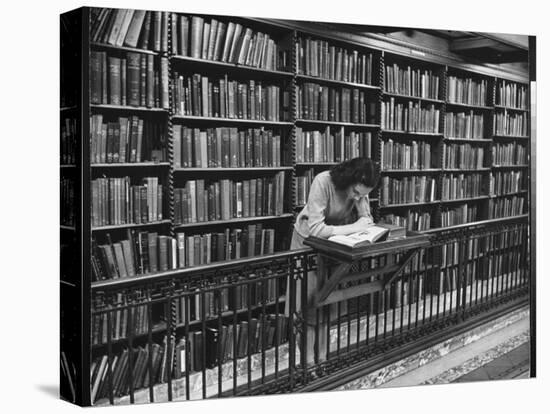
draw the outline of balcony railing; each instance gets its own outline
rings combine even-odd
[[[93,290],[91,387],[95,405],[134,403],[301,391],[350,367],[364,364],[380,352],[432,336],[443,329],[460,324],[527,296],[530,276],[529,263],[528,226],[525,218],[429,233],[430,244],[382,290],[314,309],[305,307],[308,286],[317,267],[315,251],[308,249],[285,252],[266,257],[237,260],[222,265],[187,269],[163,277],[97,285]],[[353,263],[350,273],[359,274],[368,272],[369,278],[355,280],[351,277],[341,289],[375,280],[384,276],[387,254]]]

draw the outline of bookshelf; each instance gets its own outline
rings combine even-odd
[[[149,12],[144,16],[160,13],[151,28],[160,21],[162,26],[155,44],[145,44],[143,38],[106,41],[108,33],[101,34],[97,11],[83,8],[82,62],[83,68],[81,101],[61,101],[61,177],[75,180],[74,190],[67,184],[63,202],[72,191],[82,191],[82,223],[61,222],[63,238],[82,231],[92,252],[92,239],[100,246],[121,242],[139,234],[154,233],[176,244],[178,234],[201,239],[211,233],[234,232],[239,236],[248,226],[263,224],[263,230],[274,230],[273,250],[265,250],[266,257],[288,249],[294,219],[305,204],[312,177],[345,159],[363,154],[381,163],[381,185],[370,197],[374,219],[394,220],[397,216],[414,222],[410,228],[433,232],[447,228],[508,218],[508,212],[523,218],[528,195],[525,184],[519,188],[491,194],[488,181],[494,174],[524,171],[530,166],[528,158],[496,163],[493,152],[498,145],[529,146],[528,95],[526,79],[481,65],[463,64],[429,55],[423,58],[388,44],[313,29],[307,24],[278,22],[260,19],[161,12]],[[184,222],[176,221],[177,189],[185,189],[189,182],[204,181],[205,188],[223,178],[235,183],[271,177],[282,173],[281,209],[278,213],[244,217],[235,214],[227,219],[211,218],[202,221]],[[143,187],[144,180],[154,178],[161,187],[155,202],[161,202],[161,219],[139,222],[109,223],[93,226],[92,180],[128,178],[128,187]],[[207,45],[191,51],[191,36],[194,17],[202,18],[202,25],[239,24],[256,41],[268,35],[269,59],[249,54],[223,58],[224,45]],[[107,143],[102,144],[101,129],[94,129],[86,117],[113,128],[135,118],[152,127],[141,138],[141,157],[109,160],[109,141],[116,152],[116,133],[105,132]],[[112,279],[94,280],[89,268],[85,278],[94,293],[128,283],[131,288],[176,274],[184,274],[188,265]],[[402,197],[393,202],[385,202],[384,178],[397,182],[425,177],[433,188],[433,197]],[[481,188],[473,197],[442,199],[445,176],[480,174]],[[112,87],[132,61],[139,62],[139,96],[133,96],[127,86]],[[472,147],[481,154],[479,165],[447,164],[446,151],[452,147],[458,153]],[[256,133],[267,136],[265,145],[272,152],[259,162],[250,159]],[[193,131],[190,138],[193,150],[207,141],[185,166],[185,130]],[[239,135],[236,146],[228,150],[218,144],[227,129]],[[248,259],[243,256],[193,265],[212,268],[234,260]],[[100,81],[93,73],[99,55],[106,74]],[[222,166],[224,154],[237,154],[237,161]],[[187,50],[182,46],[184,23],[189,25]],[[91,136],[100,144],[93,146],[81,145]],[[130,200],[111,208],[130,210]],[[156,326],[153,333],[160,336],[168,327]],[[387,158],[389,144],[396,148],[391,159]],[[119,65],[113,77],[109,72],[110,65]],[[118,141],[131,148],[131,132],[126,141]],[[235,105],[228,105],[230,86]],[[258,96],[258,90],[266,91],[265,100]],[[270,144],[277,136],[281,145]],[[228,93],[222,102],[221,89]],[[85,171],[81,179],[76,172]],[[153,194],[146,201],[153,203]]]

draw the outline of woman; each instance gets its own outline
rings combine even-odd
[[[354,158],[337,165],[330,170],[318,174],[313,180],[309,194],[307,203],[298,216],[295,224],[291,244],[291,250],[304,247],[303,240],[309,236],[325,238],[335,235],[346,235],[358,232],[374,222],[370,210],[368,195],[377,185],[379,176],[373,161],[368,158]]]
[[[309,236],[328,238],[334,235],[346,235],[362,231],[374,221],[370,211],[368,195],[378,184],[379,176],[373,161],[368,158],[354,158],[337,165],[330,170],[318,174],[313,180],[306,205],[297,217],[294,227],[291,245],[291,250],[307,247],[302,242]],[[324,311],[320,321],[315,319],[315,314],[308,314],[306,324],[310,327],[307,331],[307,339],[308,348],[306,352],[307,364],[313,363],[315,351],[315,336],[312,327],[317,323],[325,323],[328,316],[333,320],[337,313],[337,308],[334,304]],[[308,302],[317,290],[317,275],[315,271],[309,271],[307,277]],[[325,360],[324,350],[326,349],[325,334],[318,337],[317,351],[318,361]],[[295,311],[299,311],[301,307],[301,283],[296,283]],[[289,317],[290,297],[290,279],[287,284],[287,291],[285,309],[285,314]],[[346,313],[346,302],[341,302],[340,312]]]

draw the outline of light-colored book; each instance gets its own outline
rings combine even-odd
[[[389,232],[389,228],[382,227],[375,225],[373,225],[368,227],[364,230],[360,232],[347,235],[337,235],[329,237],[328,240],[345,245],[352,247],[359,247],[371,244],[376,242],[386,237]]]

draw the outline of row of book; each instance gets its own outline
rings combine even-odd
[[[74,178],[60,177],[60,223],[67,226],[75,226],[75,199],[74,195],[75,189],[75,183]]]
[[[381,196],[381,205],[386,206],[396,204],[431,202],[436,201],[437,186],[436,179],[428,176],[412,176],[397,179],[386,176],[382,177]]]
[[[410,101],[406,104],[400,103],[396,104],[393,97],[388,100],[381,103],[381,114],[382,128],[387,130],[411,132],[416,132],[439,133],[439,128],[440,110],[435,108],[433,104],[423,107],[418,103],[414,103]]]
[[[488,81],[484,79],[480,80],[476,80],[471,78],[460,78],[456,76],[449,75],[447,78],[447,101],[453,103],[457,103],[469,105],[483,106],[487,106],[487,97]]]
[[[297,118],[301,119],[366,124],[375,122],[376,108],[376,103],[370,99],[365,92],[355,88],[351,89],[342,87],[330,87],[310,82],[305,82],[296,86],[297,103],[296,101]]]
[[[496,90],[496,104],[512,108],[527,109],[528,107],[528,92],[526,86],[504,80],[500,80],[498,84]]]
[[[314,173],[314,169],[310,168],[305,171],[302,175],[298,175],[294,177],[294,183],[296,194],[296,206],[302,206],[306,204],[308,200],[309,192],[315,175]]]
[[[423,98],[435,99],[439,99],[439,76],[431,70],[414,69],[409,66],[404,67],[394,63],[394,65],[385,65],[384,89],[386,92]]]
[[[484,117],[482,114],[475,114],[473,110],[466,112],[460,112],[456,113],[452,112],[447,112],[445,115],[445,124],[446,136],[452,138],[483,139],[485,130]]]
[[[90,103],[95,104],[107,104],[140,107],[169,109],[169,85],[168,60],[165,56],[158,59],[151,55],[134,52],[127,52],[120,57],[98,51],[90,51]]]
[[[187,181],[184,188],[175,188],[174,192],[175,206],[175,224],[195,223],[220,220],[229,220],[233,218],[270,216],[283,214],[284,190],[284,172],[279,172],[274,177],[254,178],[249,180],[235,181],[224,179],[217,181],[208,181],[201,179]]]
[[[380,157],[382,170],[405,169],[410,170],[427,169],[432,168],[431,144],[423,141],[418,142],[413,140],[410,144],[395,142],[391,138],[386,141],[381,141],[381,148]]]
[[[296,127],[296,163],[320,163],[341,162],[345,160],[362,156],[370,158],[372,153],[372,132],[360,132],[350,131],[345,135],[344,127],[334,128],[327,126],[324,131],[314,130],[308,130],[304,131],[301,127]]]
[[[168,52],[168,38],[169,14],[166,12],[123,9],[92,8],[91,15],[90,38],[93,42],[103,43],[115,46],[121,46],[152,50],[159,52]]]
[[[496,195],[504,195],[510,193],[514,193],[518,192],[523,191],[526,185],[526,175],[524,175],[522,171],[507,171],[505,172],[495,172],[490,174],[489,183],[489,193]]]
[[[511,217],[524,214],[525,202],[525,198],[521,196],[513,196],[511,197],[507,197],[489,200],[488,218],[490,219],[507,217]]]
[[[250,307],[269,306],[276,304],[278,299],[283,304],[281,296],[286,285],[281,281],[277,284],[277,278],[266,278],[257,282],[237,283],[230,287],[218,288],[213,284],[207,284],[201,289],[197,288],[190,291],[174,294],[171,299],[163,303],[152,301],[144,297],[135,298],[118,292],[112,304],[106,304],[101,300],[96,300],[92,317],[92,345],[99,345],[111,342],[130,339],[131,335],[136,336],[147,334],[149,330],[166,329],[167,321],[172,315],[172,307],[175,308],[175,322],[177,327],[205,320],[214,320],[245,310]],[[244,282],[246,278],[239,276],[239,282]],[[229,281],[225,278],[222,283],[228,285]],[[158,309],[159,305],[165,309]]]
[[[174,157],[174,168],[209,168],[258,167],[276,167],[281,166],[281,136],[270,129],[259,128],[239,130],[238,128],[219,127],[202,130],[198,128],[190,128],[176,123],[173,127]]]
[[[457,206],[446,208],[442,210],[441,217],[441,223],[442,227],[446,227],[468,223],[473,222],[478,220],[478,205],[471,203],[465,203]]]
[[[247,82],[242,82],[235,80],[229,80],[227,74],[223,78],[215,79],[199,74],[185,75],[174,72],[173,80],[174,88],[174,111],[177,115],[256,120],[269,121],[280,121],[288,119],[288,113],[282,108],[287,108],[289,104],[289,94],[279,86],[259,81],[251,80]]]
[[[288,342],[288,322],[286,316],[279,314],[261,314],[259,318],[253,318],[229,325],[222,325],[221,329],[210,327],[200,330],[192,331],[172,341],[166,337],[161,344],[154,342],[131,348],[126,348],[114,354],[105,354],[93,359],[90,371],[92,388],[91,395],[93,402],[108,398],[111,394],[115,397],[128,394],[131,389],[135,390],[176,379],[182,378],[194,372],[199,372],[209,368],[214,368],[227,361],[245,357]]]
[[[107,234],[107,244],[99,244],[93,241],[92,258],[93,280],[102,280],[115,279],[178,269],[221,261],[274,253],[275,249],[275,230],[270,228],[263,228],[261,223],[246,226],[242,228],[226,228],[223,232],[219,232],[187,235],[183,232],[177,233],[175,238],[153,232],[128,230],[126,238],[114,243]]]
[[[350,82],[369,85],[372,84],[372,69],[373,57],[372,53],[360,53],[356,50],[349,50],[331,45],[326,41],[316,39],[299,37],[296,44],[297,68],[297,73],[299,74],[346,82]]]
[[[495,113],[494,118],[494,130],[496,135],[522,136],[523,137],[528,135],[528,118],[526,113],[511,113],[506,110],[503,112],[499,112]]]
[[[105,122],[103,114],[91,115],[90,122],[91,147],[90,160],[91,164],[104,163],[126,163],[159,162],[167,161],[166,149],[168,139],[165,124],[144,119],[137,116],[121,117],[111,122]]]
[[[492,148],[492,159],[494,165],[520,165],[527,164],[527,151],[525,146],[513,142],[508,144],[500,143],[495,143]]]
[[[441,200],[457,200],[467,198],[478,197],[483,195],[482,193],[486,190],[483,185],[484,183],[482,174],[445,174],[442,178],[442,189]]]
[[[136,224],[157,222],[163,219],[163,185],[159,183],[158,177],[143,177],[140,185],[132,184],[129,176],[123,177],[92,179],[91,186],[92,227],[99,227],[109,225]]]
[[[404,227],[410,231],[424,231],[430,229],[431,227],[432,216],[430,212],[424,212],[409,210],[407,210],[406,215],[402,216],[397,214],[387,214],[382,216],[381,219],[382,222],[399,226]]]
[[[62,120],[61,127],[61,133],[60,156],[60,163],[63,165],[76,164],[77,142],[77,118],[66,117]]]
[[[283,70],[287,68],[288,52],[280,47],[275,40],[267,33],[255,30],[233,21],[225,22],[212,18],[208,20],[199,16],[173,15],[172,20],[173,27],[172,32],[172,50],[174,54],[200,59],[230,63],[269,70]]]
[[[449,144],[445,143],[443,147],[443,168],[450,169],[479,169],[484,168],[485,150],[483,146],[475,146],[468,144]]]

